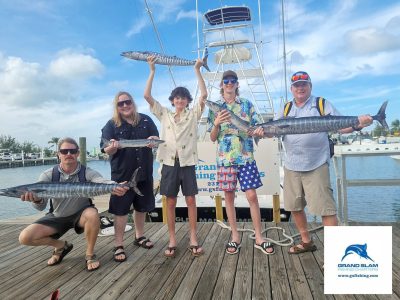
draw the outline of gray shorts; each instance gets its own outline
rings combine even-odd
[[[160,194],[169,197],[175,197],[178,195],[180,186],[182,189],[182,194],[185,196],[192,196],[198,194],[198,190],[195,170],[195,166],[180,167],[179,161],[175,161],[175,165],[173,166],[163,165],[161,171]]]
[[[44,225],[55,229],[56,233],[50,236],[55,239],[59,239],[63,235],[70,229],[74,228],[76,233],[80,234],[84,232],[84,229],[81,227],[79,227],[79,221],[82,214],[84,210],[88,208],[92,208],[98,210],[93,206],[89,206],[83,208],[75,214],[65,217],[57,217],[52,213],[48,213],[41,218],[35,221],[34,223]]]
[[[335,201],[333,197],[333,191],[330,184],[329,168],[327,163],[326,163],[314,170],[305,172],[293,171],[284,168],[284,186],[283,190],[284,198],[284,208],[288,211],[300,211],[304,209],[306,205],[310,214],[321,216],[325,216],[336,215],[337,213]]]

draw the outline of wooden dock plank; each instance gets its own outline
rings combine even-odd
[[[258,250],[255,250],[254,254],[253,263],[253,271],[252,294],[252,299],[272,299],[272,294],[271,279],[270,272],[271,274],[270,264],[270,260],[265,254]],[[263,226],[263,230],[266,230],[266,224],[262,224]],[[275,251],[278,249],[275,247]]]
[[[221,269],[222,262],[224,258],[225,254],[225,246],[230,236],[231,232],[227,229],[223,229],[218,225],[214,223],[213,228],[215,236],[215,242],[212,248],[210,244],[208,244],[206,250],[209,254],[209,257],[203,272],[200,278],[196,289],[193,295],[192,299],[203,300],[208,299],[212,299],[214,295],[214,291]]]
[[[207,223],[203,225],[203,233],[200,241],[205,252],[202,256],[196,258],[192,256],[193,261],[185,276],[177,290],[174,296],[174,299],[190,299],[195,292],[200,279],[205,271],[208,259],[210,259],[211,252],[210,249],[212,249],[221,230],[221,229],[216,226],[212,223]]]
[[[60,265],[48,268],[47,263],[52,251],[51,247],[28,247],[19,245],[18,238],[19,232],[27,225],[9,224],[0,224],[1,245],[6,246],[0,254],[0,299],[48,299],[52,291],[59,288],[62,299],[257,299],[369,299],[400,299],[400,271],[400,225],[396,223],[355,223],[350,225],[393,226],[393,270],[392,274],[393,294],[389,295],[323,295],[323,229],[312,234],[318,248],[316,252],[297,255],[288,254],[288,247],[275,246],[276,254],[269,256],[254,248],[254,240],[248,238],[248,233],[241,233],[242,247],[238,255],[225,254],[225,243],[230,240],[230,231],[222,228],[215,223],[199,223],[198,232],[199,240],[206,252],[203,256],[194,258],[187,249],[189,243],[187,223],[177,223],[177,235],[178,249],[176,257],[172,259],[165,258],[163,253],[168,243],[168,235],[166,225],[158,223],[146,223],[146,235],[155,242],[155,246],[148,250],[132,245],[134,230],[125,234],[125,242],[128,259],[125,263],[117,263],[112,260],[113,237],[99,237],[95,252],[100,257],[101,267],[97,272],[86,272],[84,259],[86,243],[83,235],[76,235],[72,230],[64,237],[74,244],[74,249],[63,261]],[[282,239],[282,231],[273,228],[267,235],[275,240]],[[294,224],[282,222],[281,226],[292,234],[297,233]],[[240,228],[252,229],[252,223],[239,223]],[[271,227],[274,223],[263,223],[263,227]],[[310,229],[320,225],[310,223]]]
[[[241,253],[241,249],[237,255],[232,255],[225,252],[220,271],[214,290],[213,295],[213,299],[233,299],[232,295],[235,277],[235,274],[238,262],[238,259]],[[238,229],[241,228],[243,229],[244,223],[238,223]],[[225,246],[231,239],[231,233],[228,238],[225,242]],[[243,240],[243,236],[241,233],[241,241]]]

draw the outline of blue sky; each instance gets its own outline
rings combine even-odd
[[[131,92],[136,100],[140,112],[149,113],[147,104],[143,98],[143,91],[148,72],[148,64],[125,59],[119,55],[122,51],[137,50],[161,51],[143,0],[122,0],[116,1],[96,0],[60,0],[56,1],[0,0],[0,134],[13,135],[19,142],[32,141],[41,146],[48,146],[47,141],[54,136],[87,137],[88,151],[98,145],[101,128],[111,116],[112,100],[117,91],[124,90]],[[383,101],[388,99],[387,118],[389,123],[400,116],[400,3],[396,1],[353,0],[299,1],[285,0],[286,42],[288,76],[296,70],[308,71],[313,81],[313,94],[330,99],[343,115],[375,114]],[[197,58],[197,42],[195,0],[177,0],[171,1],[147,0],[167,54],[189,59]],[[264,63],[271,93],[275,103],[275,110],[279,110],[280,98],[284,96],[280,0],[267,1],[261,0],[262,20],[262,38],[264,42]],[[157,66],[157,72],[152,95],[168,106],[167,97],[174,87],[166,66]],[[193,93],[196,85],[192,67],[173,67],[176,84],[188,87]],[[253,5],[257,1],[200,1],[199,6],[200,13],[215,8],[221,3],[229,5],[239,5],[249,2]]]

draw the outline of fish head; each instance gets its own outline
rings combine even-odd
[[[210,109],[215,113],[217,113],[222,110],[223,110],[222,106],[212,101],[206,100],[206,104],[209,108]]]
[[[18,198],[22,197],[20,196],[25,193],[25,190],[21,189],[17,187],[11,187],[13,188],[1,189],[0,190],[0,196],[14,197]]]
[[[121,53],[121,56],[123,56],[130,59],[135,59],[135,60],[139,59],[142,54],[140,52],[134,51],[126,51]]]

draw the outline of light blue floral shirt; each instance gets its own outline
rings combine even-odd
[[[236,128],[232,123],[227,122],[222,124],[217,139],[218,143],[217,154],[217,166],[245,165],[248,161],[250,164],[254,159],[253,151],[254,153],[253,138],[246,133]],[[250,123],[251,127],[262,122],[262,118],[256,111],[252,103],[248,100],[237,96],[234,102],[230,104],[226,103],[222,97],[215,103],[223,106],[225,109],[229,110],[242,119]],[[210,110],[208,117],[208,131],[211,131],[216,117],[214,112]]]

